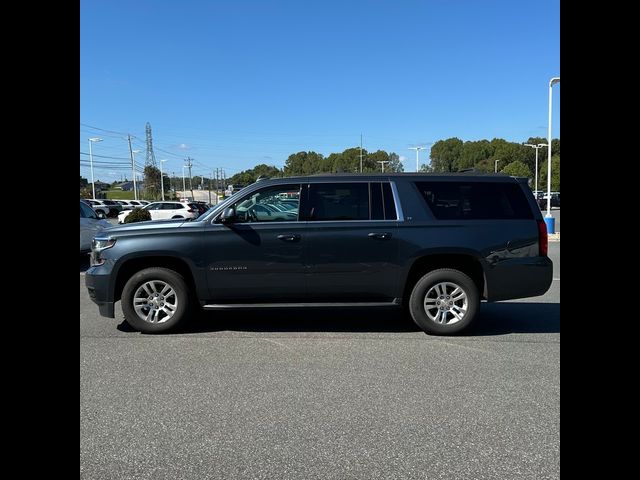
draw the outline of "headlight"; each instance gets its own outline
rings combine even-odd
[[[107,249],[112,247],[116,242],[116,238],[104,237],[95,237],[92,242],[92,249],[90,259],[90,266],[98,266],[104,264],[105,259],[101,258],[101,252]]]

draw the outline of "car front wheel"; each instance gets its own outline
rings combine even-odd
[[[469,326],[478,312],[480,300],[477,286],[469,276],[462,272],[454,269],[438,269],[427,273],[416,283],[412,291],[409,302],[410,313],[415,323],[426,333],[438,335],[447,335],[457,333]]]
[[[184,278],[175,271],[164,268],[147,268],[136,273],[125,284],[122,294],[122,308],[126,321],[135,329],[144,333],[159,333],[167,331],[182,323],[188,318],[191,302],[189,291]]]

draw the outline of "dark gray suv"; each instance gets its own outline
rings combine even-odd
[[[416,324],[429,334],[455,334],[468,326],[477,314],[481,300],[493,301],[541,295],[547,291],[552,281],[552,263],[547,256],[547,229],[526,180],[498,174],[479,175],[463,174],[330,175],[263,180],[247,187],[194,221],[181,220],[144,222],[109,228],[93,240],[91,268],[85,273],[88,292],[103,316],[114,318],[114,302],[121,300],[126,322],[140,331],[150,333],[165,332],[186,320],[194,307],[206,310],[279,307],[366,306],[406,306]]]

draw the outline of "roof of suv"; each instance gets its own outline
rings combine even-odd
[[[422,180],[435,179],[457,179],[485,181],[511,182],[521,177],[515,177],[500,173],[486,173],[475,170],[473,171],[439,173],[379,173],[329,173],[315,174],[307,176],[296,176],[267,179],[263,179],[256,183],[263,185],[285,181],[301,182],[311,180],[315,181],[358,180],[364,180],[379,181],[383,179],[418,179]]]

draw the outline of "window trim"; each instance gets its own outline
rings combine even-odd
[[[357,180],[348,182],[322,181],[315,181],[299,182],[300,188],[300,202],[298,215],[299,219],[295,221],[257,222],[238,222],[234,225],[268,225],[299,224],[338,223],[352,222],[363,223],[387,223],[404,222],[405,218],[400,201],[398,189],[395,181],[391,180],[382,180],[378,181],[366,180]],[[374,220],[370,219],[364,220],[318,220],[314,221],[306,220],[300,220],[300,211],[303,201],[302,195],[308,195],[311,185],[331,183],[388,183],[390,184],[396,212],[397,219],[383,219]],[[227,205],[210,220],[210,225],[221,225],[219,218],[228,206]],[[245,197],[242,197],[232,203],[234,204],[247,198],[260,190],[259,188],[247,193]],[[290,182],[283,182],[282,184],[270,185],[274,187],[291,184]],[[305,205],[309,199],[304,199]],[[369,195],[371,190],[369,186]]]

